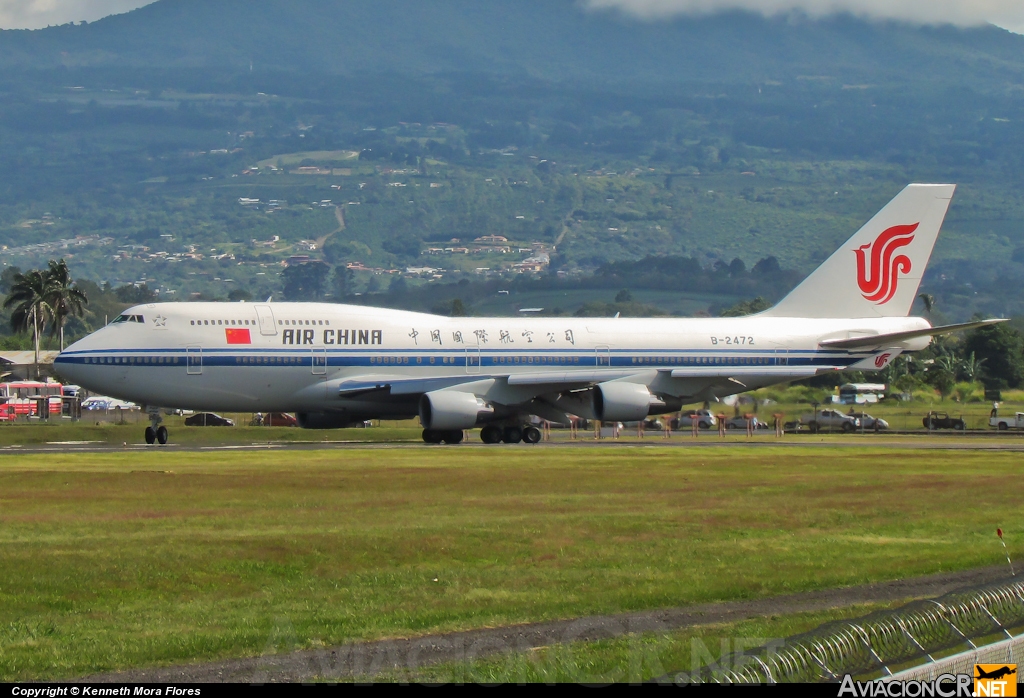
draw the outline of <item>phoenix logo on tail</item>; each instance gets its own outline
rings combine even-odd
[[[874,242],[854,250],[857,260],[858,284],[864,298],[869,301],[882,305],[890,301],[896,293],[900,274],[908,274],[912,268],[911,260],[905,255],[894,256],[899,249],[908,245],[914,240],[914,234],[920,224],[892,226],[879,235]],[[867,258],[870,250],[870,262]]]
[[[880,369],[884,368],[892,355],[891,353],[885,353],[880,355],[875,358],[875,366]]]

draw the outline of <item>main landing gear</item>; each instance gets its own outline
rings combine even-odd
[[[161,445],[167,445],[169,438],[169,433],[167,428],[161,424],[162,418],[158,411],[149,413],[151,424],[145,430],[145,439],[147,444],[151,445],[158,443]]]
[[[422,437],[424,442],[428,444],[442,444],[455,445],[461,443],[464,439],[464,432],[461,430],[436,430],[428,429],[423,431]]]
[[[516,444],[522,442],[533,444],[540,443],[542,436],[540,430],[532,426],[521,427],[517,426],[510,426],[503,428],[492,424],[481,429],[481,440],[486,444],[495,444],[499,443]]]

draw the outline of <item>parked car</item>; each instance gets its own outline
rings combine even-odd
[[[137,410],[139,406],[133,403],[103,396],[94,396],[87,399],[82,402],[82,409],[92,411],[105,411],[117,409],[119,407],[123,410]]]
[[[187,426],[221,426],[230,427],[234,426],[234,421],[213,413],[197,413],[185,419],[184,424]]]
[[[860,427],[860,420],[854,417],[832,409],[824,409],[814,413],[801,416],[801,420],[813,434],[823,430],[832,431],[852,432]]]
[[[849,413],[849,416],[859,419],[861,423],[861,427],[865,430],[877,431],[889,429],[889,423],[883,419],[874,417],[867,413],[855,412],[853,413]]]
[[[932,411],[923,420],[924,427],[928,429],[952,429],[960,431],[964,430],[966,426],[963,419],[950,417],[946,412],[936,412]]]
[[[702,409],[691,412],[684,411],[679,418],[673,421],[673,429],[679,429],[692,428],[691,414],[698,414],[698,427],[701,429],[709,429],[717,425],[716,418],[711,411]]]
[[[747,419],[742,416],[736,416],[725,420],[725,425],[726,429],[747,429]],[[764,429],[768,428],[768,424],[760,420],[756,416],[751,418],[754,429]]]
[[[298,420],[292,415],[285,413],[269,413],[263,417],[263,426],[282,427],[298,427]]]
[[[1024,429],[1024,413],[1018,412],[1012,417],[1002,417],[996,416],[990,418],[990,427],[994,427],[1002,431],[1012,429]]]

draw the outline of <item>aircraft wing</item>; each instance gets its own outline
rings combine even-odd
[[[415,395],[442,389],[469,382],[473,382],[490,376],[471,375],[457,376],[417,377],[378,375],[364,375],[341,381],[337,388],[339,396],[350,398],[370,393],[387,391],[392,395]]]
[[[982,321],[944,326],[894,333],[862,336],[846,339],[840,339],[826,340],[819,343],[822,347],[838,349],[866,349],[880,347],[890,347],[906,341],[923,337],[934,336],[999,324],[1008,321],[1004,319],[991,319]]]
[[[465,384],[494,379],[506,381],[509,386],[524,387],[535,386],[549,392],[588,386],[596,383],[619,379],[636,374],[637,370],[604,371],[579,371],[573,372],[559,371],[524,374],[468,374],[457,376],[420,377],[377,375],[361,376],[342,381],[338,386],[338,395],[350,398],[370,393],[387,391],[392,395],[405,395],[412,396]]]

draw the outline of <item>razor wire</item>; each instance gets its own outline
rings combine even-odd
[[[1010,631],[1024,628],[1024,580],[957,590],[935,599],[915,601],[898,609],[879,611],[858,619],[832,622],[777,643],[723,655],[718,661],[690,675],[683,672],[671,672],[666,676],[678,682],[707,683],[779,683],[835,681],[848,674],[855,676],[891,676],[894,669],[935,662],[936,655],[945,656],[957,649],[977,649],[976,641],[987,643],[1014,637]]]

